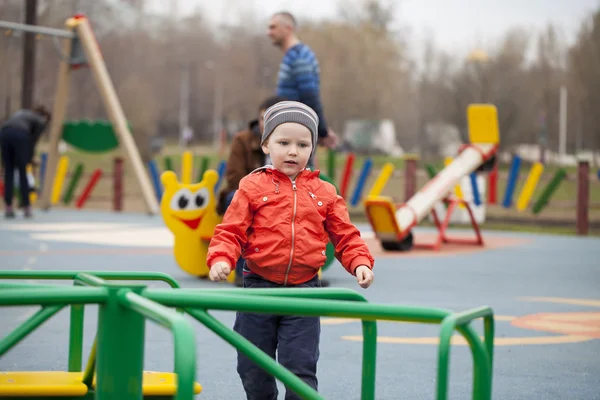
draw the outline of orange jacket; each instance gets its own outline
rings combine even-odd
[[[358,229],[351,223],[344,200],[337,194],[334,186],[321,180],[318,171],[303,170],[293,183],[284,173],[269,167],[264,167],[244,177],[221,223],[216,228],[209,246],[207,261],[209,267],[219,261],[226,261],[233,267],[242,252],[250,270],[270,281],[285,285],[303,283],[313,278],[326,261],[326,245],[330,240],[335,248],[335,255],[347,271],[354,275],[356,267],[363,265],[373,268],[374,260]]]

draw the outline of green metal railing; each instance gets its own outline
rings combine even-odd
[[[273,289],[263,289],[257,288],[250,291],[246,291],[240,293],[259,296],[274,296],[292,298],[306,298],[328,300],[343,300],[350,301],[367,302],[366,298],[357,292],[348,289],[332,288],[313,290],[309,290],[301,288]],[[377,325],[376,321],[362,320],[363,344],[363,351],[362,374],[361,389],[363,393],[375,393],[376,356],[377,340]],[[239,295],[240,289],[204,289],[203,292],[208,293],[218,293],[230,295]],[[201,322],[223,338],[222,329],[220,334],[202,321]],[[195,318],[200,319],[189,309],[185,310]],[[252,360],[254,355],[244,352]],[[268,363],[273,359],[265,361]],[[239,337],[244,341],[243,337]]]
[[[0,271],[0,279],[26,279],[49,280],[75,280],[77,276],[83,273],[107,280],[129,280],[162,281],[167,283],[173,288],[179,288],[180,286],[176,280],[167,274],[159,272],[141,272],[119,271],[30,271],[8,270],[6,271]]]
[[[83,305],[95,303],[100,304],[97,339],[94,343],[86,369],[84,381],[90,382],[97,367],[98,395],[108,396],[119,393],[119,398],[126,400],[135,398],[129,387],[141,388],[141,377],[143,365],[144,318],[150,319],[170,329],[175,336],[175,372],[178,377],[177,399],[192,399],[195,376],[194,332],[184,316],[166,307],[182,309],[304,398],[309,399],[324,399],[315,390],[240,335],[209,314],[208,310],[222,310],[293,315],[338,317],[361,319],[363,326],[363,359],[361,400],[375,400],[375,377],[377,334],[376,320],[440,324],[440,340],[438,350],[438,374],[436,396],[438,400],[447,399],[449,358],[451,338],[456,330],[464,337],[470,348],[473,360],[473,400],[491,400],[494,326],[492,310],[486,306],[460,313],[434,308],[371,304],[357,292],[346,289],[321,288],[249,289],[148,289],[141,285],[126,285],[107,282],[100,278],[113,279],[147,279],[148,273],[104,273],[68,271],[45,272],[40,275],[33,271],[0,271],[0,279],[73,279],[75,284],[89,286],[55,287],[9,283],[0,283],[0,299],[0,305],[42,305],[43,309],[0,342],[0,356],[27,334],[68,304],[72,306],[69,368],[81,368],[81,354],[76,351],[81,348],[83,332]],[[477,334],[471,325],[472,320],[484,319],[484,342]],[[166,274],[160,277],[177,288],[177,283]],[[104,387],[102,381],[112,383]],[[113,335],[116,328],[120,335]],[[115,385],[116,375],[120,377]]]
[[[53,316],[64,307],[56,304],[55,306],[50,306],[44,307],[30,317],[23,323],[0,341],[0,357],[4,354],[46,321]]]
[[[100,278],[109,280],[160,281],[167,283],[171,288],[180,288],[179,282],[167,274],[159,272],[138,272],[114,271],[0,271],[0,279],[61,280],[73,280],[74,285],[84,285],[92,280]],[[69,348],[68,359],[68,372],[74,372],[81,371],[82,366],[83,352],[84,304],[71,304],[70,311]],[[27,328],[24,323],[13,333],[21,340],[54,314],[42,320],[30,330],[25,330],[26,335],[20,336],[21,330]],[[31,288],[32,284],[26,283],[0,282],[0,288]],[[34,284],[35,288],[56,288],[55,285]],[[0,356],[12,346],[8,346],[3,352],[2,342],[0,342]],[[95,354],[90,354],[90,357],[95,357]]]
[[[442,323],[445,318],[452,315],[450,311],[432,308],[359,303],[347,301],[280,297],[276,302],[266,296],[258,296],[250,293],[261,289],[239,291],[236,296],[230,292],[221,293],[217,291],[211,292],[204,290],[179,289],[176,293],[159,289],[147,289],[142,293],[145,297],[168,306],[178,307],[249,312],[258,312],[288,315],[321,316],[352,318],[370,321],[381,320],[407,322],[434,323]],[[486,348],[472,327],[466,324],[461,324],[458,330],[469,344],[474,362],[474,376],[473,399],[482,400],[491,399],[491,358]],[[231,330],[228,337],[235,338],[230,343],[248,355],[247,344],[241,336]],[[304,388],[303,395],[308,399],[322,399],[319,395],[302,382]],[[361,399],[375,399],[374,391],[367,391],[364,386],[361,390]],[[437,399],[447,399],[447,391],[438,385]],[[333,289],[294,289],[300,292],[305,291],[309,297],[310,292],[325,292]],[[270,291],[274,297],[293,289],[265,289]],[[485,335],[487,338],[493,337],[493,332],[488,324]],[[376,355],[366,354],[364,358],[374,360]],[[292,383],[282,380],[283,383],[292,387]],[[252,358],[257,363],[259,358]],[[215,332],[222,336],[223,332]],[[373,384],[366,387],[375,387]]]
[[[108,282],[97,276],[102,275],[108,279],[129,280],[161,280],[176,288],[179,284],[172,278],[162,273],[88,273],[73,271],[0,271],[0,279],[72,279],[77,286],[71,287],[0,282],[0,306],[42,305],[42,309],[0,342],[0,356],[13,347],[35,329],[66,305],[72,305],[69,365],[70,371],[77,362],[74,358],[78,355],[80,366],[83,340],[83,304],[100,304],[97,336],[93,344],[83,377],[83,383],[91,388],[96,373],[96,397],[106,399],[137,399],[142,397],[142,386],[145,330],[144,318],[149,319],[171,330],[174,337],[175,356],[174,371],[177,376],[177,391],[174,399],[181,400],[193,399],[196,365],[195,334],[192,326],[183,315],[138,295],[146,286]]]
[[[473,381],[474,393],[478,391],[483,392],[489,392],[489,398],[491,398],[492,387],[493,365],[494,327],[493,311],[488,307],[480,307],[472,310],[453,314],[446,317],[441,323],[440,336],[440,342],[438,348],[437,396],[438,399],[445,399],[448,388],[448,376],[450,345],[453,333],[457,328],[462,334],[473,319],[483,318],[484,322],[484,337],[485,351],[482,352],[487,356],[487,365],[489,365],[489,370],[483,372],[489,377],[484,388],[477,387],[483,383],[478,380],[478,376],[474,374]],[[471,342],[472,336],[465,336],[470,346],[474,346],[481,347],[481,341]],[[440,397],[443,392],[444,397]]]

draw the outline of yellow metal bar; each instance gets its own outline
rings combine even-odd
[[[57,204],[60,198],[61,193],[63,185],[67,172],[69,164],[69,160],[68,156],[62,155],[59,160],[58,167],[52,187],[52,194],[51,199],[52,205]]]
[[[540,162],[536,162],[532,167],[522,190],[518,199],[516,208],[520,211],[522,211],[526,209],[535,190],[545,167]]]
[[[181,177],[181,184],[191,184],[192,182],[193,160],[193,156],[191,151],[186,151],[182,154]]]
[[[387,162],[383,167],[368,196],[371,197],[375,197],[379,196],[389,180],[394,170],[394,164]]]

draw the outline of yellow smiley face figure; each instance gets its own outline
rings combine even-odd
[[[204,278],[208,276],[209,270],[206,262],[208,247],[216,226],[221,220],[216,211],[217,202],[214,189],[219,177],[217,172],[213,170],[207,170],[204,174],[201,182],[193,184],[184,184],[178,181],[176,174],[172,171],[165,171],[161,176],[164,192],[160,204],[161,214],[167,227],[174,234],[174,256],[177,263],[183,270],[192,275]],[[228,279],[232,283],[236,278],[233,272]]]

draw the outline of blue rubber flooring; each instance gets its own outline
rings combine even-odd
[[[376,257],[375,282],[368,290],[359,289],[355,280],[336,261],[323,275],[332,287],[347,288],[359,291],[372,303],[426,306],[462,311],[484,305],[492,307],[496,316],[493,399],[600,399],[600,239],[490,232],[484,231],[484,237],[506,237],[523,239],[522,243],[465,254],[383,257]],[[46,213],[38,211],[33,220],[0,221],[0,270],[160,271],[171,275],[185,288],[218,288],[217,284],[188,275],[176,265],[171,250],[171,236],[160,218],[143,215],[55,210]],[[379,322],[376,399],[433,399],[435,394],[438,325]],[[319,367],[319,391],[327,399],[360,399],[362,332],[360,321],[323,318]],[[69,313],[64,309],[0,358],[0,371],[23,370],[67,370]],[[197,340],[197,379],[204,387],[199,399],[238,399],[245,398],[236,370],[236,353],[233,348],[195,321]],[[168,330],[151,323],[146,323],[145,370],[173,371],[173,340]],[[468,347],[458,338],[451,351],[449,399],[471,399],[473,377],[472,360]],[[2,307],[0,311],[0,337],[4,336],[34,313],[35,307]],[[97,323],[97,307],[89,305],[86,309],[84,356],[89,352]],[[234,312],[214,311],[213,315],[230,327],[234,324]],[[149,282],[150,287],[167,287],[163,282]],[[68,286],[71,282],[49,281],[44,283]],[[367,236],[370,227],[359,226]],[[280,385],[280,398],[284,398],[284,388]],[[478,332],[482,332],[481,323],[475,323]],[[429,230],[420,227],[415,235]]]

